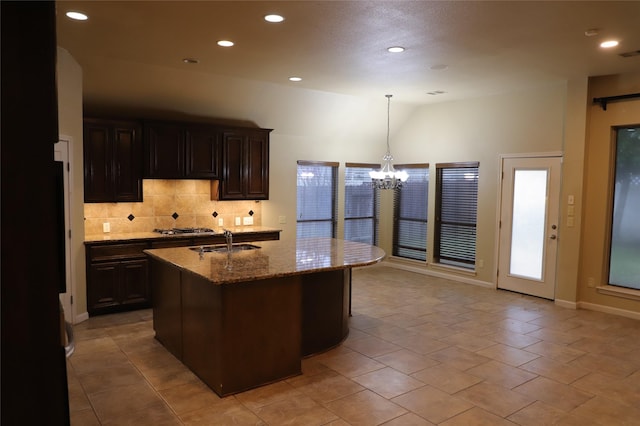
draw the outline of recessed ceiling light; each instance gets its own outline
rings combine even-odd
[[[431,71],[432,70],[436,70],[438,71],[440,70],[444,70],[448,69],[448,65],[444,64],[437,64],[435,65],[430,66]]]
[[[441,95],[446,93],[446,91],[440,90],[437,90],[433,91],[427,92],[428,95],[433,95],[433,96],[437,95]]]
[[[405,49],[404,47],[398,46],[392,46],[394,47],[389,47],[387,50],[392,53],[399,53],[404,51]]]
[[[584,34],[588,37],[592,37],[597,35],[599,34],[599,30],[596,28],[589,28],[591,29],[587,29]]]
[[[609,41],[605,41],[600,44],[600,47],[605,48],[610,48],[618,46],[619,42],[615,40],[607,40]]]
[[[264,17],[265,21],[273,23],[279,23],[284,21],[284,17],[280,15],[274,14],[269,14]]]
[[[190,64],[198,64],[199,62],[200,61],[196,58],[184,58],[182,59],[183,63]]]
[[[234,43],[232,41],[226,40],[221,40],[217,42],[217,46],[218,45],[222,47],[230,47],[234,46]]]
[[[302,81],[302,78],[301,77],[297,77],[293,76],[294,77],[289,77],[289,81],[296,82]]]
[[[70,11],[66,13],[66,16],[71,19],[76,20],[83,21],[88,19],[88,16],[85,14],[80,12],[74,11]]]

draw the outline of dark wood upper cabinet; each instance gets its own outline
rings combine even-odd
[[[219,179],[220,175],[220,131],[217,127],[192,125],[185,129],[186,156],[185,177],[190,178],[195,177],[200,178]]]
[[[177,123],[161,122],[144,122],[145,156],[144,177],[149,178],[176,179],[185,177],[185,134],[183,126]]]
[[[142,201],[142,179],[209,179],[215,182],[212,198],[220,200],[267,200],[269,195],[269,136],[271,129],[235,127],[231,128],[213,124],[164,121],[128,121],[92,118],[84,120],[84,166],[85,202],[131,202]]]
[[[87,118],[84,122],[83,149],[84,153],[84,201],[88,203],[95,202],[133,202],[142,201],[142,129],[140,123],[135,121],[122,121]]]
[[[223,154],[222,177],[219,188],[218,200],[239,200],[243,199],[264,200],[268,199],[269,193],[269,134],[271,130],[267,129],[235,129],[223,131],[222,139],[222,150]]]
[[[219,145],[220,131],[216,126],[185,123],[161,122],[146,122],[144,126],[145,142],[145,171],[144,176],[148,178],[173,179],[218,179],[220,175],[220,152]]]

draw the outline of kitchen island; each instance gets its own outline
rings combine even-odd
[[[221,397],[301,374],[301,358],[333,348],[348,336],[351,268],[375,264],[384,258],[385,252],[377,247],[355,242],[326,238],[311,238],[294,242],[266,241],[255,243],[256,248],[241,250],[236,246],[230,253],[223,248],[208,252],[205,247],[186,247],[145,250],[149,257],[153,303],[153,322],[157,339]]]

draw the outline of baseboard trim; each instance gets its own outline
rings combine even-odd
[[[75,316],[74,320],[74,324],[78,324],[84,321],[88,320],[89,316],[88,312],[86,312]]]
[[[496,288],[494,283],[479,280],[460,276],[444,272],[436,271],[398,262],[384,260],[382,265],[394,268],[431,276],[448,279],[458,282],[494,289]]]
[[[578,309],[578,303],[570,301],[558,299],[555,299],[554,302],[557,306],[561,307],[575,310]]]
[[[640,312],[632,311],[624,309],[616,308],[608,306],[586,302],[578,302],[577,304],[578,308],[596,311],[625,317],[637,320],[640,320]]]

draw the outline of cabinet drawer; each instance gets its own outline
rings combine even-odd
[[[148,243],[142,243],[120,244],[92,246],[89,248],[90,258],[91,262],[126,258],[145,258],[146,256],[142,251],[148,248]]]
[[[170,238],[172,239],[165,239],[151,242],[151,248],[154,249],[161,248],[182,247],[191,245],[191,239],[186,239],[182,238],[180,239],[176,239]]]

